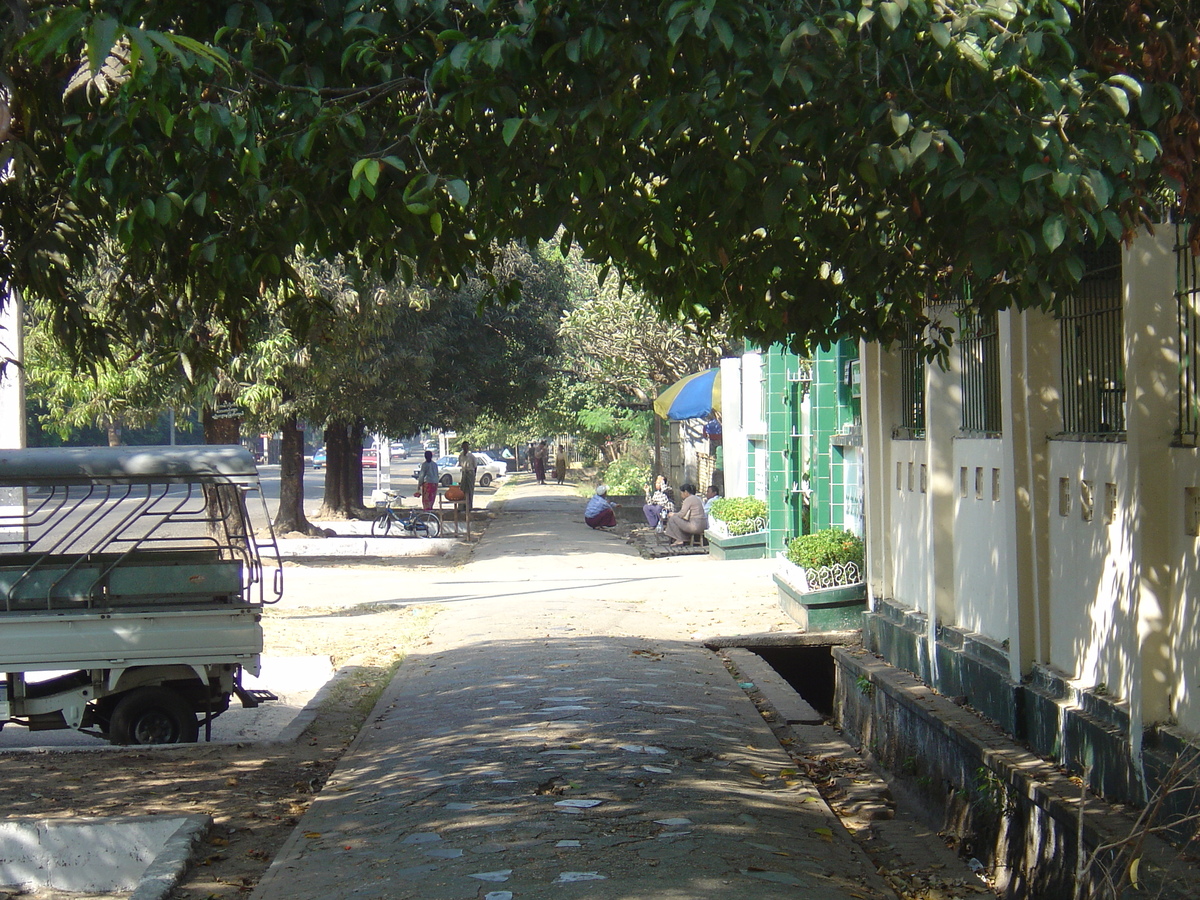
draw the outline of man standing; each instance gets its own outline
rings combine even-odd
[[[467,509],[473,509],[473,496],[477,466],[477,461],[470,449],[469,442],[464,440],[457,461],[461,470],[460,483]]]
[[[437,465],[434,461],[432,451],[426,450],[424,454],[424,460],[418,472],[418,492],[421,499],[423,510],[432,510],[434,501],[436,497],[439,480],[439,474]]]

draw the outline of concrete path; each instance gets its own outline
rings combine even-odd
[[[389,593],[441,605],[430,644],[407,660],[344,758],[252,896],[258,900],[321,898],[487,898],[577,898],[875,898],[895,896],[776,741],[751,701],[697,636],[781,627],[766,562],[745,565],[702,558],[642,560],[625,543],[581,524],[582,499],[567,488],[527,484],[507,490],[504,508],[465,567],[453,572],[394,573],[407,586]]]

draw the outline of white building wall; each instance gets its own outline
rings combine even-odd
[[[1087,689],[1103,683],[1108,694],[1129,697],[1132,668],[1127,638],[1133,628],[1131,582],[1132,566],[1128,504],[1127,446],[1123,443],[1052,441],[1050,448],[1051,511],[1048,526],[1050,570],[1050,620],[1049,663]]]
[[[743,419],[743,381],[744,373],[741,357],[723,358],[720,363],[721,374],[722,426],[723,430],[722,449],[726,496],[745,496],[749,494],[748,453],[746,431]]]
[[[1174,448],[1170,454],[1171,489],[1166,519],[1170,532],[1170,556],[1175,577],[1172,587],[1173,613],[1169,626],[1171,645],[1174,649],[1176,663],[1174,709],[1179,725],[1193,734],[1200,734],[1200,607],[1200,482],[1200,452],[1195,448]]]
[[[1011,472],[1005,469],[1005,447],[1002,439],[959,439],[954,442],[953,470],[955,474],[954,555],[956,625],[1002,643],[1010,638],[1012,606],[1009,573],[1013,560],[1007,537],[1007,518],[1005,505],[1012,502]]]
[[[930,474],[926,460],[926,442],[922,440],[890,440],[886,462],[889,480],[887,487],[892,496],[889,520],[892,580],[889,597],[903,607],[929,611],[930,602],[928,574],[932,563],[928,538],[930,531],[928,494]]]

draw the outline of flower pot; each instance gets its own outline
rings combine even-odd
[[[822,582],[829,586],[811,588],[807,571],[790,562],[783,553],[777,553],[778,566],[772,576],[778,591],[781,608],[807,631],[814,632],[854,630],[861,628],[861,615],[866,609],[866,582],[859,579],[857,571],[830,573],[826,572]]]
[[[730,535],[709,529],[704,533],[708,543],[710,556],[716,559],[761,559],[767,557],[767,531],[760,531],[742,535]]]

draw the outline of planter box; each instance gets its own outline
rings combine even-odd
[[[725,535],[716,533],[710,529],[704,533],[708,543],[710,556],[716,559],[728,560],[749,559],[761,559],[767,557],[767,532],[763,531],[742,535]]]
[[[866,608],[866,586],[864,581],[809,590],[805,570],[790,563],[780,554],[780,567],[772,576],[778,591],[781,608],[807,631],[814,632],[854,630],[862,627],[861,617]]]
[[[608,501],[618,504],[619,509],[614,510],[618,523],[646,525],[645,518],[642,509],[646,499],[641,495],[615,495],[609,494]]]

